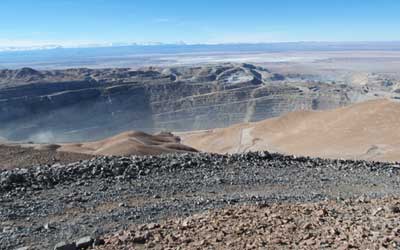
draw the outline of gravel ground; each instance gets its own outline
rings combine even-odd
[[[380,198],[388,195],[399,196],[400,190],[400,169],[398,164],[358,161],[328,160],[286,156],[264,152],[225,156],[212,154],[180,154],[140,157],[101,157],[72,164],[35,167],[24,169],[0,170],[0,249],[12,249],[24,246],[29,246],[34,249],[51,249],[59,241],[74,241],[86,235],[94,237],[127,228],[133,224],[156,222],[168,218],[187,216],[210,209],[223,208],[227,206],[245,204],[273,204],[277,202],[293,203],[316,202],[326,200],[339,200],[363,196],[369,198]]]

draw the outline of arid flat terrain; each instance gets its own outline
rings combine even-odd
[[[235,153],[251,151],[266,150],[290,154],[318,157],[374,160],[381,161],[400,161],[400,103],[383,99],[365,102],[337,109],[322,111],[300,111],[286,114],[280,117],[252,123],[244,123],[225,128],[185,133],[180,134],[183,143],[205,152],[224,153]]]

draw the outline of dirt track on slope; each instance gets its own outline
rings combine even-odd
[[[234,153],[264,150],[273,151],[282,153],[315,157],[357,159],[381,161],[400,161],[400,103],[387,100],[373,100],[337,109],[324,111],[301,111],[289,113],[280,117],[265,120],[258,122],[238,124],[227,128],[214,129],[203,131],[186,132],[178,134],[182,139],[182,143],[193,147],[204,152],[223,153]]]

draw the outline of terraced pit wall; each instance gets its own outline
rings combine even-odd
[[[126,130],[139,130],[147,132],[155,132],[163,130],[178,131],[196,130],[223,127],[245,121],[255,121],[278,116],[287,112],[301,109],[314,110],[333,108],[353,103],[349,95],[359,90],[347,86],[325,83],[301,82],[295,83],[284,77],[274,74],[263,68],[247,64],[222,64],[218,65],[196,67],[150,68],[134,71],[127,69],[112,69],[94,70],[86,69],[47,71],[37,71],[30,69],[0,71],[0,136],[11,140],[56,141],[77,141],[98,139]]]

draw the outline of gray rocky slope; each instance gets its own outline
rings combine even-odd
[[[276,74],[264,68],[248,64],[227,64],[186,67],[156,68],[152,67],[135,70],[121,68],[117,69],[75,69],[44,71],[38,71],[28,68],[16,70],[0,70],[0,136],[12,140],[31,140],[39,142],[58,141],[78,141],[101,138],[126,130],[139,130],[147,132],[154,132],[162,130],[194,130],[221,127],[244,121],[255,121],[280,115],[289,111],[301,109],[314,110],[332,108],[352,103],[365,93],[361,87],[340,84],[326,83]]]
[[[400,169],[398,164],[360,161],[315,159],[302,157],[285,156],[266,152],[226,155],[204,154],[199,153],[138,157],[101,157],[66,165],[40,166],[24,169],[0,170],[0,249],[12,249],[28,245],[34,249],[50,249],[59,241],[74,241],[85,236],[94,237],[126,228],[133,223],[156,221],[173,216],[186,216],[196,212],[212,208],[219,208],[234,204],[252,203],[305,202],[333,199],[338,200],[356,197],[380,198],[386,196],[398,196],[400,192]]]

